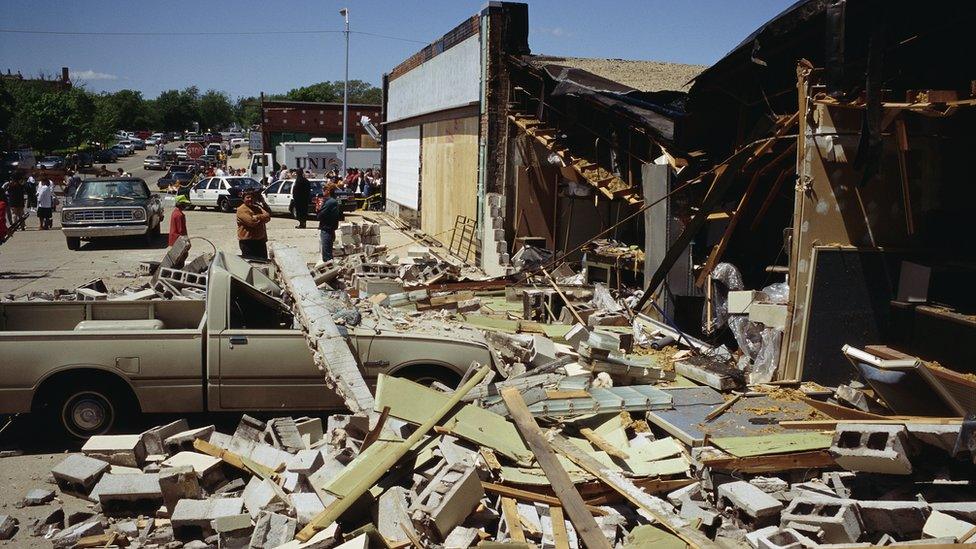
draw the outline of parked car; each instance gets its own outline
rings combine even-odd
[[[162,160],[159,156],[153,155],[148,155],[144,160],[143,164],[143,168],[147,170],[164,170],[165,166]]]
[[[146,145],[145,141],[139,138],[134,137],[129,139],[130,142],[135,150],[146,150]]]
[[[3,160],[5,168],[12,170],[23,170],[35,168],[36,162],[33,152],[25,149],[6,153],[5,152]]]
[[[188,158],[188,155],[185,148],[183,147],[179,147],[181,148],[176,149],[175,153],[177,158],[181,160],[184,160]]]
[[[89,167],[93,166],[93,154],[87,151],[83,151],[76,154],[77,160],[77,166],[80,168],[85,167]]]
[[[210,155],[215,156],[222,151],[222,145],[219,143],[209,143],[205,148],[204,155]]]
[[[71,204],[61,210],[62,229],[69,250],[80,249],[81,240],[108,237],[144,235],[148,244],[153,243],[160,230],[164,215],[162,204],[157,195],[152,194],[143,178],[123,177],[90,179],[83,181],[74,195]]]
[[[115,144],[117,145],[112,146],[110,150],[116,154],[117,158],[123,158],[128,156],[132,153],[126,149],[123,145]]]
[[[178,189],[189,184],[192,179],[192,174],[186,171],[179,171],[171,170],[159,179],[157,183],[158,188],[165,191],[167,190]]]
[[[166,168],[168,169],[179,161],[176,151],[170,150],[163,150],[160,155],[160,157],[163,161]]]
[[[108,149],[103,149],[95,152],[93,156],[94,161],[100,163],[114,163],[118,161],[119,153],[113,148]]]
[[[186,194],[192,207],[208,207],[217,208],[224,212],[230,212],[237,208],[243,201],[243,191],[248,188],[261,189],[259,181],[247,177],[231,176],[219,176],[202,179]]]
[[[127,140],[121,140],[116,143],[115,147],[120,147],[124,151],[126,156],[134,154],[135,148],[131,140],[125,139]]]
[[[45,156],[36,164],[36,168],[54,170],[65,168],[65,159],[61,156]]]
[[[223,136],[219,133],[211,133],[204,135],[204,142],[208,143],[219,144],[223,142]]]
[[[264,190],[265,199],[272,213],[277,214],[287,214],[295,218],[295,211],[293,197],[293,179],[286,179],[274,183]],[[328,181],[324,179],[310,179],[311,193],[308,212],[311,214],[317,211],[316,198],[323,195],[325,183]]]
[[[248,140],[242,137],[238,137],[230,139],[230,144],[232,148],[238,148],[247,144]]]

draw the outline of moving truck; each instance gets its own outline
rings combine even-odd
[[[278,145],[273,156],[269,153],[254,153],[251,158],[249,170],[251,176],[259,179],[267,175],[271,178],[275,161],[292,169],[309,169],[318,176],[335,168],[341,173],[345,171],[342,165],[342,144],[338,142],[330,142],[321,138],[314,138],[308,142],[285,142]],[[363,169],[380,167],[381,148],[350,148],[347,152],[347,160],[350,167]]]
[[[0,414],[31,412],[42,416],[69,436],[80,439],[107,432],[122,419],[141,413],[189,413],[213,411],[315,411],[344,409],[344,401],[325,384],[291,310],[284,303],[285,293],[274,281],[239,257],[218,252],[209,268],[206,300],[0,302]],[[359,326],[342,328],[369,384],[382,372],[429,384],[436,380],[454,387],[471,363],[493,364],[491,353],[482,335],[476,330],[439,332],[414,328],[407,332],[367,317]]]

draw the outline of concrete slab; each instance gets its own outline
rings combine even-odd
[[[130,467],[140,467],[146,455],[146,451],[141,435],[100,435],[90,437],[82,448],[82,453],[87,456],[103,460],[111,464]]]
[[[744,481],[737,481],[720,485],[717,494],[719,499],[724,499],[753,519],[764,519],[772,517],[777,517],[783,508],[783,504],[758,488]]]

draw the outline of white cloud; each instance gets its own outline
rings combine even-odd
[[[573,35],[571,32],[564,28],[560,27],[536,27],[534,30],[541,34],[546,34],[555,37],[569,37]]]
[[[74,80],[116,80],[120,77],[116,75],[107,73],[97,72],[93,70],[83,70],[81,71],[75,71],[70,74],[70,77]]]

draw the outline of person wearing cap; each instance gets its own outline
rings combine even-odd
[[[182,195],[177,195],[175,202],[175,207],[171,215],[168,236],[168,246],[172,246],[180,236],[188,236],[185,215],[182,210],[189,205],[189,201],[187,197]]]
[[[243,203],[237,210],[237,233],[242,256],[246,258],[268,259],[267,248],[267,236],[266,225],[271,219],[270,210],[257,189],[247,189],[243,197]]]

